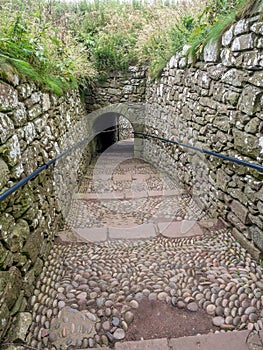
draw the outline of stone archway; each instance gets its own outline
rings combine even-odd
[[[87,124],[88,130],[92,130],[95,135],[105,130],[109,130],[115,126],[118,117],[123,116],[130,122],[133,128],[134,132],[143,132],[145,129],[145,105],[141,103],[120,103],[116,104],[113,104],[94,111],[88,115]],[[135,157],[139,157],[142,155],[143,147],[143,140],[140,136],[135,134],[134,137],[134,153]]]

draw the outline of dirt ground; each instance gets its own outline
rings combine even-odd
[[[125,341],[130,340],[142,340],[158,338],[174,338],[199,334],[207,334],[212,330],[214,331],[219,329],[212,324],[212,319],[205,311],[200,309],[196,312],[192,312],[184,309],[180,309],[164,302],[156,301],[151,301],[145,299],[140,302],[140,306],[134,313],[134,320],[127,331]]]

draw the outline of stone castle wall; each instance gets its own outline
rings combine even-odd
[[[13,317],[20,311],[25,310],[29,298],[33,291],[36,278],[41,272],[44,259],[49,252],[55,234],[62,222],[61,215],[63,204],[61,192],[67,194],[67,189],[60,186],[70,176],[77,177],[71,169],[75,166],[74,161],[76,154],[73,153],[45,171],[0,203],[0,340],[6,331]],[[78,129],[78,124],[85,115],[85,109],[77,92],[73,91],[62,98],[42,91],[34,84],[21,80],[14,74],[9,72],[4,80],[0,80],[0,189],[1,193],[38,168],[49,161],[75,142],[77,132],[71,131],[71,129]]]
[[[230,27],[219,42],[211,42],[205,47],[203,60],[194,63],[183,53],[173,56],[163,71],[160,79],[147,85],[146,111],[146,132],[197,147],[207,149],[263,166],[263,52],[263,23],[256,12],[251,18],[241,20]],[[232,228],[233,234],[257,256],[263,252],[263,174],[256,170],[172,145],[149,139],[145,141],[145,158],[155,161],[158,167],[162,166],[166,170],[192,193],[199,205],[213,217],[222,217]]]

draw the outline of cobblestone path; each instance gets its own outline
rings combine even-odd
[[[125,340],[134,321],[135,312],[142,307],[145,300],[168,304],[177,309],[185,310],[189,317],[202,309],[210,318],[212,331],[223,331],[247,329],[257,331],[262,329],[263,311],[263,292],[262,267],[235,241],[226,228],[210,220],[195,204],[193,198],[173,184],[164,174],[160,174],[149,164],[137,159],[128,159],[131,155],[129,147],[121,143],[121,149],[115,148],[90,168],[75,197],[68,223],[71,229],[60,234],[61,239],[54,246],[46,262],[31,300],[33,321],[30,327],[27,342],[32,348],[49,350],[62,349],[80,349],[102,347],[113,347],[117,343]]]

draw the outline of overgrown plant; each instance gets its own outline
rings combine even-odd
[[[3,1],[0,8],[1,16],[0,31],[1,29],[0,42],[0,65],[8,64],[16,68],[16,69],[21,76],[26,76],[58,94],[62,94],[65,90],[76,87],[78,82],[86,77],[91,78],[96,74],[91,64],[87,59],[86,50],[84,46],[64,27],[55,27],[54,22],[55,18],[49,19],[47,6],[45,2],[30,1],[27,4],[18,0],[11,3]],[[28,7],[31,3],[31,13]]]
[[[189,53],[196,58],[202,55],[203,48],[210,39],[215,40],[220,37],[225,29],[238,17],[246,16],[261,0],[181,0],[175,5],[163,4],[163,2],[146,5],[139,0],[131,2],[121,2],[117,0],[96,0],[92,2],[85,0],[80,0],[75,3],[68,4],[61,0],[11,0],[2,0],[0,4],[0,65],[10,65],[16,69],[20,75],[29,77],[40,84],[59,94],[65,90],[95,79],[103,78],[111,71],[127,71],[128,66],[139,64],[148,65],[151,78],[157,77],[172,55],[181,50],[186,43],[190,45]]]
[[[225,31],[227,30],[234,21],[242,18],[246,16],[254,8],[259,4],[261,0],[211,0],[209,4],[205,8],[201,14],[199,23],[189,36],[188,43],[190,46],[188,53],[193,59],[198,59],[202,54],[204,48],[209,41],[215,41],[220,39]]]

